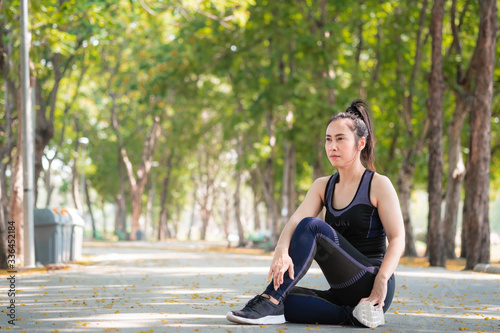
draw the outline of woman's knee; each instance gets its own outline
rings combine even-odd
[[[325,222],[315,217],[305,217],[307,218],[303,218],[298,225],[297,228],[302,227],[300,228],[304,228],[319,225],[317,224],[325,223]]]
[[[307,234],[313,233],[314,235],[316,229],[314,226],[319,222],[315,221],[319,219],[312,217],[306,217],[300,221],[295,230],[293,235],[293,239],[300,238],[306,235]]]
[[[302,219],[298,225],[296,229],[296,231],[301,231],[308,230],[308,229],[314,232],[315,233],[322,230],[322,228],[330,228],[330,226],[324,221],[315,217],[307,217],[303,219]]]

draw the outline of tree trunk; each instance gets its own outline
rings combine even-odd
[[[280,227],[281,230],[288,221],[295,210],[294,204],[295,198],[295,186],[294,182],[295,176],[295,147],[294,143],[286,139],[285,138],[284,147],[284,171],[283,175],[282,204],[282,210],[281,214],[282,218],[282,224]]]
[[[258,207],[259,205],[259,200],[258,202],[257,197],[254,193],[253,209],[254,215],[254,230],[257,231],[262,229],[262,225],[261,223],[259,211]]]
[[[44,170],[44,180],[45,188],[47,195],[45,205],[45,207],[50,207],[51,203],[51,198],[53,193],[54,187],[52,184],[52,173],[51,175],[52,167],[52,163],[54,159],[48,159],[48,165],[46,170]]]
[[[288,178],[289,186],[288,197],[289,195],[288,204],[288,220],[292,216],[296,209],[296,198],[297,196],[295,184],[296,166],[296,150],[295,141],[290,143],[291,146],[289,150],[290,158],[290,162],[288,166],[289,171],[288,172],[289,177]]]
[[[399,199],[402,212],[405,229],[405,249],[404,256],[414,257],[418,256],[415,245],[415,238],[411,218],[410,210],[412,187],[412,179],[415,168],[414,156],[421,150],[418,148],[409,147],[405,153],[400,172],[397,181],[397,186],[399,195]]]
[[[258,206],[260,201],[259,198],[259,190],[257,185],[258,179],[258,177],[255,172],[252,171],[250,174],[251,180],[250,178],[251,187],[253,194],[253,201],[254,223],[254,230],[257,231],[263,229],[264,226],[262,226],[259,213]]]
[[[91,201],[89,193],[89,187],[88,182],[86,179],[83,183],[87,206],[90,219],[91,219],[92,231],[93,238],[96,239],[97,237],[97,232],[96,225],[93,212],[92,207]],[[105,225],[103,223],[104,227],[105,229]]]
[[[236,187],[234,197],[234,202],[233,200],[234,206],[235,222],[236,222],[239,239],[238,243],[238,247],[245,247],[247,242],[245,237],[244,230],[241,218],[240,199],[241,176],[241,172],[239,171],[235,171],[237,172],[236,179]]]
[[[23,164],[22,155],[22,146],[21,131],[22,125],[21,112],[19,112],[18,132],[17,153],[13,167],[10,182],[11,180],[11,189],[9,214],[8,221],[15,221],[16,259],[24,263],[24,236],[23,223],[23,181],[22,162]]]
[[[39,80],[36,80],[37,85],[36,90],[36,117],[35,140],[35,144],[34,148],[35,152],[35,168],[34,173],[35,203],[38,195],[37,185],[38,179],[43,168],[42,161],[42,157],[44,154],[44,150],[54,135],[54,119],[57,97],[60,85],[60,82],[63,77],[65,69],[61,72],[61,63],[60,55],[56,53],[52,55],[51,61],[53,65],[53,74],[54,72],[53,84],[48,101],[45,101],[42,96],[43,88]],[[49,114],[47,118],[47,109],[49,109]]]
[[[264,170],[265,170],[263,175],[258,166],[257,168],[258,174],[261,181],[267,208],[269,218],[271,224],[270,228],[271,232],[271,246],[274,248],[277,242],[281,232],[280,223],[279,205],[274,196],[275,192],[274,181],[274,170],[273,165],[275,153],[276,136],[275,129],[275,121],[272,110],[269,110],[266,115],[266,125],[267,133],[270,139],[269,143],[271,150],[271,154],[265,161]]]
[[[120,189],[118,194],[115,198],[115,233],[119,238],[121,240],[128,238],[127,234],[126,221],[127,214],[126,201],[126,195],[125,197],[126,187],[125,189],[126,180],[123,174],[123,165],[121,160],[119,150],[118,152],[118,161],[117,159],[118,166],[117,166],[120,183]]]
[[[12,160],[12,150],[16,144],[13,133],[13,113],[19,93],[14,81],[10,77],[10,65],[11,61],[9,59],[12,53],[12,45],[10,44],[4,45],[4,39],[9,40],[8,36],[11,30],[5,29],[4,20],[0,21],[0,71],[4,84],[4,115],[3,130],[5,137],[5,143],[0,152],[0,169],[1,173],[0,185],[2,188],[3,197],[2,198],[1,207],[4,211],[4,215],[7,219],[8,214],[9,200],[8,200],[10,191],[7,185],[6,176],[6,171],[7,165],[11,164]],[[7,240],[5,239],[0,240],[0,243]],[[7,160],[5,164],[3,162]]]
[[[467,230],[466,221],[468,220],[468,216],[470,209],[470,207],[467,189],[465,189],[465,194],[463,208],[462,219],[461,240],[461,247],[460,258],[467,258],[467,248],[468,244],[467,237]],[[465,178],[465,184],[467,184],[467,180],[468,174],[466,171]]]
[[[405,230],[405,250],[404,255],[410,257],[415,257],[418,255],[415,246],[415,239],[411,222],[410,206],[411,200],[411,192],[412,190],[411,181],[414,170],[414,164],[409,161],[412,158],[405,156],[401,170],[397,182],[400,204],[404,222]]]
[[[122,231],[124,230],[121,229],[122,223],[120,218],[121,212],[120,201],[121,201],[119,193],[114,199],[114,212],[115,216],[114,229],[114,234],[119,237],[117,239],[121,240]]]
[[[20,108],[19,91],[11,77],[11,62],[10,58],[12,54],[12,46],[8,41],[12,38],[7,38],[11,32],[4,24],[4,19],[0,23],[0,70],[3,78],[5,107],[4,122],[6,137],[6,142],[0,153],[1,177],[0,181],[1,191],[0,199],[1,219],[2,226],[5,230],[6,221],[14,221],[16,229],[16,259],[23,260],[22,254],[23,242],[18,237],[22,236],[22,230],[23,216],[22,211],[23,199],[22,163],[21,138],[21,118],[18,119],[18,132],[17,153],[12,164],[12,151],[16,143],[14,141],[12,116],[14,110],[17,105],[18,114],[21,114]],[[6,257],[1,254],[7,248],[7,237],[2,236],[0,240],[0,255],[2,256],[0,263],[2,263]],[[6,166],[11,162],[11,167],[10,188],[7,187],[6,176]],[[7,156],[9,161],[3,165],[3,161]],[[7,40],[7,46],[3,43]]]
[[[160,222],[158,233],[158,240],[163,241],[168,239],[172,237],[171,236],[168,229],[168,210],[165,208],[161,210],[160,215],[160,219],[159,224]]]
[[[173,153],[171,152],[168,157],[165,164],[167,169],[167,173],[164,178],[162,184],[162,190],[160,200],[160,210],[161,208],[160,214],[158,232],[158,240],[165,240],[171,237],[169,233],[168,226],[168,211],[167,202],[169,190],[169,186],[171,177],[172,163]]]
[[[313,162],[313,181],[321,177],[325,176],[325,172],[323,169],[322,162],[321,162],[324,158],[324,151],[323,142],[317,142],[315,145],[315,152],[316,150],[315,158]]]
[[[177,236],[179,228],[180,221],[182,217],[183,211],[184,206],[181,203],[177,202],[175,206],[175,214],[173,219],[172,220],[172,227],[171,232],[169,228],[169,232],[172,238],[177,238]]]
[[[214,183],[216,176],[216,172],[211,164],[211,156],[209,147],[203,147],[200,149],[206,153],[204,154],[198,154],[198,162],[200,173],[198,183],[203,184],[202,191],[202,197],[199,201],[200,209],[201,226],[200,235],[201,240],[205,240],[206,238],[208,227],[211,217],[213,205],[213,191]]]
[[[462,158],[461,145],[461,134],[464,122],[472,107],[473,97],[473,73],[472,68],[477,61],[478,53],[474,53],[467,70],[463,70],[459,63],[456,67],[456,81],[450,85],[454,87],[456,106],[452,121],[450,124],[448,135],[450,144],[449,156],[448,185],[446,196],[446,210],[444,223],[446,231],[450,231],[445,234],[445,244],[448,257],[455,258],[455,239],[458,210],[460,199],[460,194],[466,171]],[[447,53],[450,57],[462,57],[462,43],[460,37],[460,28],[462,25],[464,16],[471,1],[467,1],[463,8],[459,20],[457,17],[457,0],[453,0],[450,9],[450,21],[452,30],[453,40]],[[466,258],[466,229],[464,223],[462,223],[461,234],[461,247],[460,256]],[[467,192],[463,208],[463,222],[467,216],[468,206]],[[454,50],[456,54],[451,54]]]
[[[14,83],[5,75],[9,72],[6,57],[9,52],[3,49],[3,42],[0,37],[0,47],[4,52],[0,52],[0,69],[5,82],[4,89],[4,103],[5,108],[4,125],[4,131],[6,134],[6,141],[4,146],[0,151],[0,269],[7,269],[7,247],[8,243],[6,225],[7,227],[7,218],[9,215],[9,205],[8,190],[6,172],[7,165],[11,162],[12,149],[14,145],[14,139],[12,133],[12,118],[13,104],[10,97],[10,88],[14,86]],[[3,36],[3,28],[0,26],[0,36]],[[2,162],[7,159],[7,164]]]
[[[9,188],[7,182],[6,170],[8,165],[8,164],[3,164],[0,160],[0,185],[3,195],[0,199],[0,210],[1,208],[6,219],[9,215],[9,193]],[[11,162],[11,154],[10,152],[8,154],[9,158],[9,165]],[[0,158],[3,158],[3,155],[0,155]],[[0,240],[0,245],[3,240]]]
[[[168,213],[168,209],[165,204],[165,206],[162,206],[160,213],[159,227],[158,234],[158,240],[159,240],[163,241],[168,239],[171,238],[168,227],[168,218],[169,214]]]
[[[444,221],[443,222],[445,233],[444,232],[445,255],[447,259],[455,259],[456,255],[455,250],[456,246],[455,241],[456,236],[458,215],[462,186],[465,174],[465,167],[462,156],[461,135],[462,130],[465,119],[468,112],[468,108],[464,99],[459,92],[456,91],[456,105],[452,120],[448,129],[448,141],[450,146],[448,153],[448,178],[445,198],[446,202]]]
[[[417,137],[414,131],[412,122],[413,116],[413,100],[417,74],[420,69],[422,57],[422,51],[425,41],[422,37],[426,21],[428,0],[423,0],[419,18],[419,27],[417,33],[413,66],[409,80],[405,77],[405,63],[399,47],[397,48],[396,59],[396,74],[400,87],[407,87],[402,90],[401,100],[402,108],[401,117],[405,127],[405,131],[409,137],[409,144],[403,152],[404,158],[401,167],[397,182],[399,196],[405,227],[405,256],[417,256],[415,245],[415,240],[411,220],[410,209],[412,186],[412,179],[415,168],[415,156],[419,155],[423,149],[425,140],[427,136],[428,122],[425,123],[420,136]],[[401,26],[405,26],[403,20],[399,6],[395,10],[395,14]],[[400,34],[396,34],[395,39],[397,45],[402,47],[402,40]]]
[[[190,220],[190,225],[188,231],[187,239],[190,240],[191,240],[192,235],[191,234],[196,222],[196,214],[197,194],[197,187],[196,185],[197,183],[195,179],[193,179],[194,186],[193,190],[192,207],[191,215]]]
[[[79,183],[79,169],[78,165],[81,158],[80,153],[79,144],[78,140],[75,140],[75,151],[79,152],[78,156],[74,158],[73,162],[72,175],[72,182],[71,180],[72,188],[72,196],[75,206],[79,212],[82,217],[84,213],[82,202],[81,192],[80,185],[84,185]]]
[[[461,160],[456,166],[454,172],[449,173],[448,178],[448,184],[445,197],[446,202],[445,213],[443,224],[443,227],[445,231],[444,236],[444,244],[445,258],[450,259],[455,259],[456,255],[455,251],[456,245],[455,238],[456,240],[457,225],[458,215],[463,179],[465,168]],[[451,150],[456,148],[450,147]]]
[[[442,191],[443,161],[443,104],[445,87],[444,82],[442,64],[443,61],[442,50],[444,10],[444,0],[435,0],[432,12],[431,26],[430,30],[432,38],[432,63],[429,81],[429,101],[428,103],[430,124],[429,137],[428,188],[428,199],[429,205],[427,247],[430,265],[435,266],[444,267],[446,263],[443,245],[443,225],[441,217]]]
[[[220,208],[220,214],[222,222],[222,226],[225,240],[228,240],[228,237],[230,233],[231,220],[230,215],[230,200],[229,196],[227,192],[225,192],[223,196],[223,205],[219,204]],[[228,248],[230,245],[228,241],[228,243]]]
[[[5,218],[3,206],[1,203],[3,200],[3,190],[1,185],[0,187],[0,269],[4,270],[8,268],[7,261],[7,252],[8,238],[7,229],[6,231],[7,222]]]
[[[104,201],[100,201],[98,204],[98,209],[100,209],[102,216],[102,235],[103,239],[109,239],[108,230],[106,223],[108,220],[108,215],[105,208],[106,208],[106,204],[108,203]]]
[[[474,103],[470,119],[470,131],[469,152],[466,183],[466,190],[470,198],[470,204],[466,220],[464,220],[467,231],[467,252],[466,269],[473,269],[475,265],[481,262],[488,263],[490,259],[489,242],[489,186],[491,151],[491,113],[493,94],[493,78],[495,59],[498,10],[496,0],[480,0],[480,18],[478,38],[473,58],[478,60],[472,65],[475,73]]]
[[[141,157],[141,163],[138,167],[135,173],[133,165],[129,158],[119,131],[119,125],[115,95],[111,91],[110,93],[113,103],[111,110],[111,121],[113,129],[118,139],[120,155],[126,170],[128,181],[130,185],[130,193],[132,204],[132,225],[130,239],[135,240],[142,235],[140,228],[140,218],[142,211],[142,197],[151,167],[156,142],[161,133],[160,120],[158,116],[153,116],[153,125],[145,140]]]
[[[210,217],[209,211],[207,207],[208,205],[208,197],[206,197],[203,202],[202,206],[200,210],[201,220],[202,224],[200,232],[200,239],[202,240],[206,240],[206,236]]]
[[[130,236],[130,240],[142,240],[142,236],[143,236],[142,232],[140,225],[140,218],[142,210],[142,196],[143,190],[136,186],[130,186],[130,192],[132,211],[132,227]]]
[[[490,243],[490,228],[489,217],[490,216],[486,215],[485,220],[483,224],[482,230],[481,249],[479,255],[479,262],[482,263],[490,263],[491,256],[490,248],[491,244]]]
[[[150,229],[152,229],[153,230],[152,234],[154,234],[154,229],[153,210],[153,205],[155,187],[150,178],[150,182],[148,190],[146,206],[145,219],[145,226],[144,230],[145,240],[149,239],[148,235]]]
[[[237,155],[238,163],[236,167],[235,173],[235,177],[236,187],[234,197],[234,215],[238,233],[239,238],[238,247],[243,247],[247,244],[245,237],[244,230],[241,217],[240,200],[241,182],[242,182],[241,178],[241,168],[243,164],[243,159],[242,161],[243,153],[243,138],[241,132],[238,136],[237,147]]]
[[[257,174],[261,183],[264,195],[266,205],[268,220],[268,227],[271,232],[271,236],[272,242],[271,246],[274,247],[277,243],[279,236],[280,230],[278,230],[279,218],[279,209],[275,199],[274,198],[274,189],[272,177],[273,172],[272,169],[272,164],[269,159],[266,162],[265,177],[259,167],[256,168]]]

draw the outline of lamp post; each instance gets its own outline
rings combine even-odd
[[[152,182],[151,187],[151,204],[150,221],[150,225],[146,225],[146,234],[148,231],[148,227],[151,226],[152,230],[153,230],[151,239],[155,238],[154,237],[154,219],[155,199],[156,183],[154,169],[157,168],[160,164],[156,161],[152,161],[151,164],[150,181]],[[147,235],[146,238],[147,240]]]
[[[80,170],[81,168],[80,175],[80,183],[81,189],[80,187],[81,197],[83,201],[84,196],[85,176],[85,172],[84,168],[85,164],[85,154],[86,148],[90,140],[86,137],[81,137],[77,140],[80,146]],[[83,215],[83,210],[82,213]]]
[[[34,154],[31,100],[30,87],[29,54],[31,36],[28,29],[28,0],[20,0],[20,30],[21,35],[20,56],[20,86],[22,117],[21,115],[22,130],[23,180],[23,192],[24,190],[23,200],[24,243],[24,267],[35,267],[34,232],[34,167],[33,158]]]

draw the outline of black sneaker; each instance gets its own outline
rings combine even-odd
[[[250,300],[242,310],[236,311],[231,311],[227,313],[226,317],[229,321],[241,324],[258,324],[262,325],[271,324],[281,324],[285,322],[283,301],[276,305],[267,298],[259,295]]]

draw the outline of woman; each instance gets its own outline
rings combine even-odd
[[[404,248],[404,226],[396,191],[388,178],[374,172],[374,142],[372,125],[367,112],[368,106],[363,100],[355,100],[347,110],[332,117],[327,125],[325,141],[325,148],[329,161],[339,171],[332,176],[320,178],[313,183],[304,200],[285,226],[278,241],[268,276],[269,285],[265,291],[248,302],[242,310],[228,312],[227,319],[233,322],[245,324],[280,324],[286,321],[301,323],[317,323],[374,327],[384,324],[384,313],[391,305],[395,287],[394,273]],[[313,260],[317,261],[330,286],[329,290],[318,290],[296,287],[297,282],[305,275]],[[324,206],[326,210],[325,222],[316,218]]]

